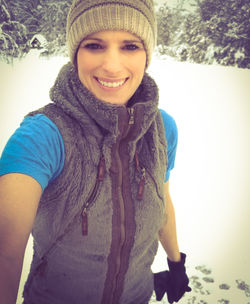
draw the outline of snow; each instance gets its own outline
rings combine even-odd
[[[250,214],[249,161],[249,136],[250,92],[249,88],[250,70],[223,67],[215,65],[211,66],[182,63],[155,55],[148,72],[155,78],[160,90],[160,106],[175,118],[179,132],[179,141],[175,167],[171,174],[170,183],[171,194],[176,210],[178,234],[181,250],[187,254],[187,270],[191,280],[193,291],[183,298],[179,303],[216,303],[245,304],[249,303],[250,264],[249,260],[250,244],[249,218]],[[67,62],[67,58],[59,57],[48,59],[38,57],[39,51],[33,50],[24,59],[11,65],[0,63],[0,131],[0,151],[2,150],[8,138],[18,126],[25,114],[49,102],[48,92],[61,66]],[[32,254],[31,238],[27,247],[20,289],[17,303],[21,303],[21,291],[27,275]],[[161,271],[167,268],[165,254],[160,246],[153,268],[154,271]],[[220,288],[221,283],[230,287],[228,290]],[[211,269],[211,275],[203,270]],[[242,284],[235,282],[240,279]],[[161,303],[167,303],[166,299]]]

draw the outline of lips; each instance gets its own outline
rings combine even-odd
[[[117,88],[122,86],[126,82],[128,78],[122,79],[123,80],[110,81],[106,80],[102,80],[96,77],[95,79],[99,82],[98,83],[105,87],[110,88]]]

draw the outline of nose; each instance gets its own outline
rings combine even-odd
[[[102,66],[103,70],[110,75],[118,75],[122,70],[123,65],[122,62],[122,55],[119,51],[118,49],[107,49],[103,55]]]

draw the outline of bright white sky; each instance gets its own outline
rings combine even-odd
[[[249,86],[250,80],[250,70],[246,70],[216,66],[207,66],[176,62],[170,59],[161,60],[155,56],[148,72],[156,79],[160,89],[160,106],[175,118],[179,132],[179,142],[175,168],[170,177],[171,192],[176,210],[180,249],[188,255],[188,270],[191,274],[195,274],[194,266],[204,264],[211,268],[213,272],[212,277],[216,278],[216,282],[206,287],[213,292],[207,299],[209,304],[215,304],[219,298],[230,298],[232,304],[248,303],[244,293],[235,288],[235,279],[242,279],[250,283],[250,263],[249,259],[250,245],[250,226],[249,222],[250,214],[249,162],[250,98]],[[17,62],[12,66],[0,63],[0,151],[25,114],[31,110],[39,107],[48,102],[48,91],[54,81],[59,69],[66,60],[65,58],[43,59],[38,60],[36,53],[30,53],[24,60]],[[156,271],[164,269],[166,265],[165,256],[160,249],[153,268]],[[22,285],[27,273],[32,252],[31,245],[27,250]],[[227,283],[232,286],[231,290],[223,292],[217,288],[222,283]],[[187,303],[185,298],[179,303]]]

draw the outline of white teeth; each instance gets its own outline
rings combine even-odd
[[[99,79],[98,78],[98,82],[104,86],[111,88],[115,88],[120,86],[124,84],[125,82],[125,80],[124,80],[117,82],[109,82],[103,81]]]

